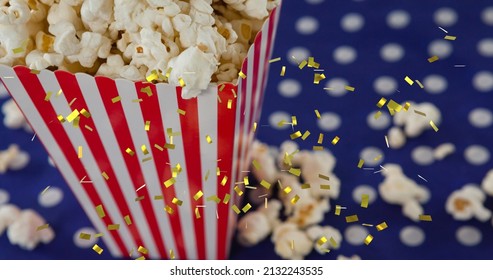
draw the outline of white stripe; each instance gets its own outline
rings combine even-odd
[[[182,137],[173,137],[173,143],[176,148],[172,150],[168,149],[169,160],[172,167],[179,163],[182,167],[182,172],[176,179],[174,186],[176,197],[183,201],[183,205],[179,208],[179,213],[181,224],[181,229],[186,249],[188,259],[197,259],[196,240],[194,230],[194,225],[192,220],[191,197],[195,194],[190,194],[187,175],[187,169],[183,144]],[[166,142],[169,143],[169,138],[166,131],[167,128],[172,128],[173,132],[181,132],[180,120],[179,115],[177,112],[178,106],[176,87],[165,84],[158,84],[156,88],[159,100],[160,110],[162,114],[163,121],[166,138]],[[179,258],[177,250],[173,250],[176,252],[176,257]]]
[[[142,115],[142,111],[139,104],[131,101],[139,98],[135,88],[135,84],[128,81],[119,79],[116,83],[118,90],[122,96],[121,101],[131,135],[136,151],[136,155],[140,163],[140,167],[144,176],[147,190],[151,193],[148,199],[155,195],[162,195],[162,182],[160,182],[153,160],[142,163],[142,159],[152,156],[154,159],[153,150],[144,127],[145,121]],[[152,200],[151,202],[158,225],[161,237],[163,237],[166,246],[173,249],[175,246],[172,236],[168,214],[164,209],[163,201],[158,201]],[[140,149],[142,145],[146,145],[149,155],[144,155]],[[162,256],[157,252],[164,259],[167,255]]]
[[[112,127],[98,88],[93,77],[79,73],[76,77],[78,81],[89,111],[91,114],[98,133],[114,172],[119,175],[115,178],[110,178],[110,180],[117,180],[125,199],[124,203],[126,203],[131,213],[132,221],[138,229],[139,233],[145,244],[135,244],[133,237],[128,231],[121,232],[121,228],[127,228],[126,223],[123,222],[119,232],[129,249],[144,245],[149,251],[150,256],[157,256],[156,251],[146,220],[145,215],[138,202],[134,201],[136,194],[133,187],[127,187],[132,181],[121,152],[118,148],[117,140]],[[105,196],[111,195],[107,191],[107,186],[104,184],[97,189]],[[101,171],[97,170],[99,173],[98,179],[102,178]],[[119,213],[119,217],[123,220],[123,218]],[[127,213],[122,214],[127,216]]]
[[[208,169],[213,168],[218,166],[218,142],[218,106],[217,95],[218,93],[217,86],[213,85],[206,90],[202,92],[198,99],[199,132],[200,150],[201,169],[202,173],[201,177],[203,179]],[[204,219],[205,229],[205,238],[207,252],[206,259],[217,259],[217,218],[216,216],[217,204],[213,201],[205,202],[205,215]],[[207,181],[203,181],[203,190],[205,198],[215,195],[217,195],[217,180],[222,180],[224,173],[219,176],[219,178],[215,175],[213,170]],[[210,136],[213,142],[210,145],[206,140],[206,135]],[[227,105],[223,103],[229,101],[223,100],[222,107]],[[227,183],[232,183],[231,178],[229,178]]]
[[[122,257],[121,252],[113,239],[107,230],[106,226],[98,216],[89,197],[79,182],[81,178],[77,178],[76,174],[72,168],[67,168],[70,166],[68,161],[56,143],[56,141],[34,105],[16,75],[14,71],[10,68],[0,65],[0,77],[16,77],[15,79],[4,79],[3,81],[29,121],[57,166],[64,167],[59,169],[65,179],[97,231],[104,234],[102,238],[107,248],[114,257]],[[42,73],[47,72],[42,70]]]

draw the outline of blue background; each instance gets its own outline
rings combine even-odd
[[[340,198],[330,203],[348,207],[347,213],[358,214],[362,222],[377,224],[385,220],[390,227],[382,232],[367,228],[374,237],[372,244],[356,246],[343,241],[341,248],[323,256],[313,251],[306,259],[334,259],[340,254],[348,256],[356,253],[364,259],[493,259],[493,228],[491,220],[483,223],[473,219],[465,222],[455,221],[445,210],[445,202],[450,193],[468,183],[480,184],[487,171],[493,167],[491,159],[479,166],[468,163],[464,157],[464,150],[471,145],[480,145],[492,152],[493,135],[491,126],[480,129],[470,125],[468,114],[477,107],[493,108],[493,85],[486,91],[479,91],[473,81],[480,71],[493,71],[492,49],[482,54],[478,49],[478,43],[485,38],[493,38],[493,25],[480,17],[486,8],[493,5],[492,1],[405,1],[383,0],[350,1],[334,0],[293,0],[284,2],[273,57],[282,57],[281,61],[272,64],[262,116],[258,131],[258,139],[271,145],[278,145],[288,138],[292,131],[289,127],[280,130],[270,124],[274,114],[281,112],[296,116],[299,124],[297,128],[303,132],[308,129],[313,134],[305,141],[298,141],[302,149],[311,149],[322,131],[325,135],[325,144],[338,159],[334,172],[342,181]],[[10,193],[10,202],[22,208],[33,208],[45,218],[56,232],[56,238],[49,245],[40,245],[35,251],[25,251],[10,244],[5,234],[0,237],[0,259],[94,259],[109,258],[109,254],[98,255],[89,248],[83,249],[74,245],[73,238],[76,231],[91,224],[56,169],[48,165],[46,153],[38,140],[30,141],[33,135],[21,130],[9,130],[0,123],[0,149],[4,150],[12,143],[16,143],[31,155],[31,162],[25,170],[0,175],[0,188]],[[352,190],[359,185],[369,185],[376,189],[383,177],[370,171],[356,168],[362,149],[375,146],[384,152],[384,163],[399,163],[408,177],[429,188],[432,195],[430,201],[424,205],[425,213],[432,215],[433,223],[414,222],[402,216],[400,207],[385,203],[380,197],[367,209],[362,209],[352,198]],[[429,129],[418,138],[410,139],[404,148],[397,150],[387,149],[384,139],[389,127],[377,131],[367,124],[367,116],[377,109],[375,105],[382,95],[376,91],[374,83],[380,76],[389,76],[395,79],[398,91],[384,97],[401,102],[411,100],[419,102],[429,101],[441,109],[443,120],[437,133]],[[451,55],[431,64],[426,59],[433,55],[428,49],[433,40],[443,40],[445,34],[434,19],[435,12],[442,7],[454,9],[458,20],[450,26],[441,26],[452,35],[457,36],[457,41],[447,41],[451,47]],[[425,145],[433,148],[444,142],[453,142],[458,150],[446,159],[427,166],[417,165],[410,156],[415,147]],[[288,52],[296,47],[304,47],[319,62],[327,78],[318,85],[313,84],[313,70],[307,68],[300,70],[290,62]],[[231,259],[278,259],[269,238],[252,248],[245,248],[233,243]],[[439,94],[432,94],[415,85],[411,87],[404,80],[405,75],[423,81],[430,75],[440,75],[446,80],[447,88]],[[49,185],[61,188],[65,196],[60,204],[51,208],[44,208],[37,202],[38,194]],[[403,244],[399,238],[400,230],[409,225],[417,226],[424,231],[426,239],[419,247],[409,247]],[[465,225],[473,226],[481,232],[483,240],[476,246],[463,246],[456,238],[457,229]],[[335,77],[344,79],[357,90],[336,98],[324,89],[326,82]],[[314,113],[315,108],[322,113],[332,112],[340,116],[341,124],[335,131],[325,131],[320,128]],[[396,43],[402,47],[404,54],[397,62],[386,62],[380,55],[381,47],[388,43]],[[404,10],[410,17],[409,25],[401,29],[391,28],[386,21],[388,14],[395,10]],[[364,17],[364,24],[357,32],[347,32],[341,26],[341,20],[350,13],[356,13]],[[357,54],[356,60],[344,65],[334,58],[335,49],[344,45],[353,48]],[[306,16],[313,17],[318,23],[318,28],[310,34],[301,34],[296,27],[299,19]],[[348,226],[342,216],[334,216],[333,209],[326,216],[324,223],[336,227],[343,233]],[[301,88],[290,97],[278,86],[287,80]],[[336,146],[330,145],[330,140],[337,135],[342,139]],[[286,77],[280,77],[279,73],[282,65],[287,67]],[[488,198],[484,206],[493,210],[493,199]],[[427,179],[427,183],[418,178],[417,173]],[[0,105],[8,99],[2,98]],[[466,65],[459,68],[456,64]]]

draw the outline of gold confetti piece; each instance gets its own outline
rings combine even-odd
[[[362,226],[370,227],[374,227],[373,226],[372,224],[363,223]]]
[[[217,195],[213,195],[209,197],[205,200],[209,201],[213,201],[218,204],[219,203],[222,201],[220,199]]]
[[[136,260],[145,260],[145,256],[141,256],[135,259]]]
[[[49,227],[49,224],[43,224],[45,225],[38,226],[36,230],[37,231],[39,231],[45,229]]]
[[[280,76],[285,76],[286,68],[286,66],[282,66],[280,74]]]
[[[74,121],[74,119],[78,117],[80,113],[79,112],[76,108],[75,110],[71,111],[73,112],[69,114],[66,118],[67,121],[70,122]]]
[[[96,238],[103,237],[104,235],[104,233],[98,233],[93,236]]]
[[[454,36],[446,35],[444,38],[445,40],[449,40],[453,41],[456,40],[456,36]]]
[[[115,230],[119,230],[120,226],[120,224],[111,224],[107,226],[107,229],[110,231]]]
[[[301,132],[300,131],[296,131],[296,132],[290,135],[291,140],[297,139],[298,138],[302,136]]]
[[[80,115],[81,114],[86,118],[90,118],[91,116],[91,114],[84,108],[80,111]]]
[[[434,130],[436,132],[438,132],[439,129],[431,119],[429,123],[430,125]]]
[[[65,122],[65,118],[61,115],[58,115],[57,118],[60,122],[60,123],[64,123]]]
[[[79,159],[83,157],[83,147],[82,146],[78,146],[78,157]]]
[[[387,106],[392,116],[395,112],[400,112],[402,110],[402,106],[398,103],[391,99],[388,103]]]
[[[436,56],[433,56],[429,58],[428,57],[428,62],[431,63],[435,62],[435,61],[439,60],[439,57],[435,55]]]
[[[80,116],[79,116],[75,118],[73,122],[73,127],[75,128],[79,128]]]
[[[224,89],[226,85],[227,84],[223,84],[219,87],[219,91],[222,92]]]
[[[432,216],[430,215],[419,215],[419,219],[420,221],[424,221],[431,222],[432,220]]]
[[[109,177],[106,172],[102,172],[102,174],[101,174],[105,180],[109,180]]]
[[[295,248],[294,241],[294,240],[291,240],[291,250],[295,251],[294,250]]]
[[[241,70],[238,75],[240,77],[243,79],[246,79],[247,75],[246,77],[246,73],[245,75]]]
[[[144,163],[148,161],[150,161],[154,158],[152,157],[153,156],[142,159],[142,161],[140,162]]]
[[[315,75],[314,73],[314,79],[313,83],[315,84],[319,84],[320,82],[321,81],[325,79],[326,79],[326,77],[323,73],[321,74],[316,73]]]
[[[367,194],[362,194],[362,200],[360,206],[363,208],[368,208],[369,200],[369,195]]]
[[[96,211],[99,217],[100,218],[104,218],[106,216],[105,213],[105,212],[102,205],[98,205],[97,207],[96,205]]]
[[[235,205],[234,205],[231,207],[233,211],[237,214],[240,214],[241,212],[239,208]]]
[[[237,196],[242,196],[243,195],[243,191],[237,186],[234,187],[235,192],[239,195]]]
[[[382,112],[381,111],[377,111],[374,116],[374,119],[377,119],[375,120],[379,119],[382,114]]]
[[[229,194],[225,194],[225,195],[222,202],[224,203],[222,204],[228,204],[231,197],[231,195]]]
[[[377,104],[377,107],[382,108],[385,104],[387,101],[387,99],[383,97],[382,97]]]
[[[307,138],[310,134],[310,133],[308,130],[304,132],[301,138],[302,140],[306,140]]]
[[[204,178],[204,181],[207,181],[210,174],[210,170],[207,170],[206,174]]]
[[[279,127],[281,127],[285,125],[286,123],[286,121],[285,120],[281,120],[277,125]]]
[[[216,167],[216,175],[219,176],[221,171],[220,172],[220,168],[218,167]]]
[[[336,248],[339,247],[338,243],[336,241],[333,237],[330,238],[330,242],[332,246],[332,247]]]
[[[249,180],[248,176],[246,176],[243,178],[243,182],[245,185],[249,185]]]
[[[166,143],[164,146],[165,149],[170,149],[171,150],[175,149],[175,145],[174,144]]]
[[[287,194],[289,194],[292,190],[292,188],[288,186],[286,186],[283,191]]]
[[[370,234],[368,234],[368,235],[365,239],[364,241],[365,245],[369,245],[372,241],[373,240],[373,236]]]
[[[302,69],[308,64],[306,60],[304,60],[298,65],[299,69]]]
[[[290,203],[294,205],[295,204],[299,201],[300,197],[297,195],[296,195],[291,199]]]
[[[254,122],[253,127],[253,132],[256,132],[257,126],[257,122]]]
[[[93,130],[90,126],[86,125],[85,124],[85,128],[88,130],[92,132]]]
[[[172,177],[173,178],[171,178],[164,182],[165,187],[168,188],[174,184],[175,182],[176,184],[176,179]]]
[[[73,98],[68,104],[68,105],[70,108],[73,104],[77,99],[78,98]]]
[[[342,213],[341,212],[342,206],[338,205],[336,205],[335,210],[335,215],[338,216]]]
[[[201,217],[200,212],[198,207],[195,208],[195,213],[196,219],[200,219]]]
[[[144,199],[146,197],[144,196],[140,196],[134,199],[136,200],[134,201],[138,202]]]
[[[33,74],[37,75],[41,73],[41,71],[39,70],[33,69],[29,69],[31,70],[30,73]]]
[[[116,96],[118,97],[115,97],[111,99],[112,103],[116,103],[120,101],[121,101],[121,97],[120,96]]]
[[[45,96],[44,101],[49,101],[53,93],[50,91],[48,91]]]
[[[125,215],[127,216],[124,216],[124,219],[127,225],[132,225],[132,223],[131,219],[129,215]]]
[[[180,76],[179,81],[181,87],[185,87],[186,85],[185,80],[184,82],[183,77],[182,79]]]
[[[227,108],[230,109],[232,108],[232,101],[233,100],[229,99],[227,104]]]
[[[345,217],[346,221],[346,223],[348,223],[357,222],[359,219],[357,215],[350,215],[352,216],[347,216]]]
[[[328,240],[327,239],[325,236],[323,236],[317,241],[317,245],[320,246],[324,245]]]
[[[18,54],[24,52],[24,48],[22,47],[18,47],[13,49],[12,50],[14,54]]]
[[[172,199],[172,203],[176,205],[181,206],[183,203],[183,201],[179,200],[179,199],[175,197]]]
[[[154,198],[154,200],[163,200],[164,198],[164,196],[160,195],[155,195]]]
[[[175,255],[173,249],[170,249],[170,254],[169,252],[170,258],[171,259],[175,259]]]
[[[249,204],[251,203],[247,203],[242,209],[243,212],[246,213],[253,207]]]
[[[303,189],[309,189],[310,188],[310,184],[306,183],[304,184],[302,184],[301,187]]]
[[[172,71],[172,67],[169,67],[166,72],[165,77],[169,79],[171,71]]]
[[[148,254],[148,250],[144,247],[143,246],[139,246],[137,251],[142,254]]]
[[[296,116],[293,116],[291,117],[292,121],[292,125],[295,126],[297,125],[297,120]]]
[[[221,182],[221,185],[224,186],[225,186],[228,180],[228,176],[224,176]]]
[[[159,144],[154,144],[154,147],[160,151],[162,151],[160,152],[164,151],[164,148],[158,145]]]
[[[414,81],[408,76],[407,75],[404,79],[408,84],[412,86],[414,83]]]
[[[321,119],[321,116],[318,110],[314,110],[316,115],[317,119]]]
[[[345,86],[344,88],[348,91],[354,92],[355,90],[355,88],[351,86]]]
[[[128,148],[124,151],[127,151],[125,152],[131,156],[134,156],[135,153],[132,149]]]
[[[382,157],[381,153],[380,155],[376,156],[374,159],[374,161],[377,161],[381,159]]]
[[[290,168],[289,173],[293,174],[294,175],[299,177],[301,173],[301,169],[294,168]]]
[[[422,89],[424,88],[424,86],[419,80],[415,80],[419,87]]]
[[[340,137],[337,136],[335,137],[334,138],[331,142],[334,146],[335,145],[339,142],[340,138]]]
[[[104,250],[99,246],[96,244],[91,248],[98,254],[101,255]]]
[[[273,63],[281,60],[281,57],[276,57],[278,58],[271,59],[270,58],[269,63]]]
[[[50,187],[51,186],[47,186],[41,193],[41,197],[42,196],[47,192]]]
[[[170,206],[166,206],[164,209],[168,214],[172,215],[174,212],[174,211]]]
[[[153,70],[150,75],[146,77],[147,82],[151,82],[156,80],[158,79],[158,75],[156,70]]]
[[[324,148],[323,146],[313,146],[313,150],[317,151],[321,151],[325,149]]]
[[[150,131],[150,126],[151,122],[150,121],[146,121],[145,124],[144,128],[146,132],[147,131]]]
[[[318,177],[325,180],[329,181],[330,179],[330,177],[322,174],[318,174]]]
[[[418,114],[425,117],[427,116],[426,113],[416,110],[414,110],[414,113]]]
[[[91,236],[91,234],[86,234],[88,233],[81,232],[79,236],[79,239],[88,240],[90,240]]]
[[[260,185],[267,189],[270,189],[271,185],[270,183],[262,179],[260,183]]]
[[[148,155],[149,153],[148,149],[147,149],[146,145],[142,145],[141,147],[141,151],[142,151],[144,155]]]
[[[381,231],[387,228],[388,226],[386,222],[383,222],[379,224],[376,226],[376,229],[379,231]]]
[[[365,161],[362,159],[360,159],[358,163],[358,168],[362,168],[364,164]]]
[[[385,140],[387,148],[390,148],[389,143],[389,141],[387,135],[385,135]]]
[[[206,140],[208,144],[211,144],[212,142],[212,138],[208,135],[206,135]]]
[[[193,197],[195,201],[199,200],[203,195],[203,192],[199,190]]]
[[[185,111],[181,109],[177,109],[177,113],[184,116],[186,115],[186,111]]]
[[[320,185],[320,189],[326,190],[330,190],[330,185],[322,185],[324,184]]]
[[[410,102],[406,102],[404,106],[403,107],[404,111],[408,111],[411,105]]]
[[[256,170],[260,171],[261,170],[261,166],[255,159],[254,161],[253,159],[252,164]]]

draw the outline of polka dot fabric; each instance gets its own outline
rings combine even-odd
[[[335,259],[339,254],[348,255],[358,254],[363,259],[493,259],[493,233],[491,221],[455,221],[445,210],[445,202],[450,193],[469,183],[479,184],[493,165],[490,155],[493,151],[493,67],[493,6],[489,0],[465,1],[416,1],[370,0],[350,1],[309,0],[292,1],[284,0],[273,57],[282,57],[281,61],[272,63],[261,120],[257,129],[257,139],[277,147],[295,130],[310,131],[311,137],[297,141],[301,149],[313,149],[320,132],[325,134],[323,146],[338,158],[334,172],[341,180],[341,193],[322,223],[338,228],[344,236],[341,248],[323,256],[313,251],[306,259]],[[96,233],[57,170],[47,163],[47,155],[39,141],[23,130],[8,130],[0,121],[0,151],[15,142],[32,157],[28,169],[0,174],[0,204],[13,203],[22,208],[32,208],[44,217],[57,234],[54,241],[31,252],[10,245],[5,235],[0,237],[0,259],[98,259],[110,257],[96,255],[90,248],[94,241],[84,242],[77,237],[82,233]],[[437,133],[431,128],[418,137],[409,139],[403,148],[394,151],[386,147],[385,136],[393,125],[392,117],[386,112],[377,120],[373,119],[380,97],[398,101],[431,102],[442,111],[442,119]],[[399,163],[407,176],[431,191],[431,199],[423,205],[425,213],[433,217],[433,222],[414,222],[402,215],[400,206],[385,203],[378,192],[378,185],[384,180],[379,167],[387,163]],[[269,238],[248,249],[234,241],[230,257],[234,259],[279,259]],[[312,68],[299,69],[296,64],[313,55],[327,78],[314,85]],[[456,152],[443,160],[433,159],[433,149],[445,142],[455,143]],[[371,200],[368,209],[360,208],[359,197],[365,193],[370,195]],[[347,224],[343,217],[357,213],[361,223]],[[279,121],[291,121],[291,116],[297,116],[298,126],[278,126]],[[389,227],[383,232],[362,224],[378,224],[385,221]],[[405,75],[421,82],[425,87],[410,86],[404,81]],[[346,207],[338,217],[333,214],[336,203]],[[7,100],[5,90],[0,85],[0,106]],[[363,245],[368,233],[375,237],[369,246]],[[493,211],[493,198],[488,197],[484,205]],[[329,141],[336,136],[341,138],[335,147]],[[286,66],[286,76],[279,77],[281,66]],[[444,40],[445,35],[458,36],[455,41]],[[431,64],[426,59],[435,55],[440,58]],[[364,168],[356,168],[360,159],[365,159]],[[319,110],[321,118],[317,119],[314,110]],[[347,86],[355,87],[355,91],[348,91]],[[42,195],[47,186],[52,186]]]

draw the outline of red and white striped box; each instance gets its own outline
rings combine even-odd
[[[250,163],[249,147],[254,137],[254,124],[259,119],[280,10],[279,6],[273,11],[254,41],[242,66],[246,79],[239,78],[238,85],[227,84],[219,86],[212,84],[197,98],[187,100],[181,99],[181,89],[167,84],[154,84],[102,77],[94,77],[81,73],[75,75],[62,71],[42,71],[37,73],[23,66],[10,67],[0,66],[0,78],[47,150],[98,232],[102,233],[103,244],[98,244],[113,256],[125,258],[142,246],[145,257],[155,259],[227,259],[236,223],[237,211],[245,206],[234,190],[235,182],[243,180]],[[179,175],[172,174],[181,169]]]

